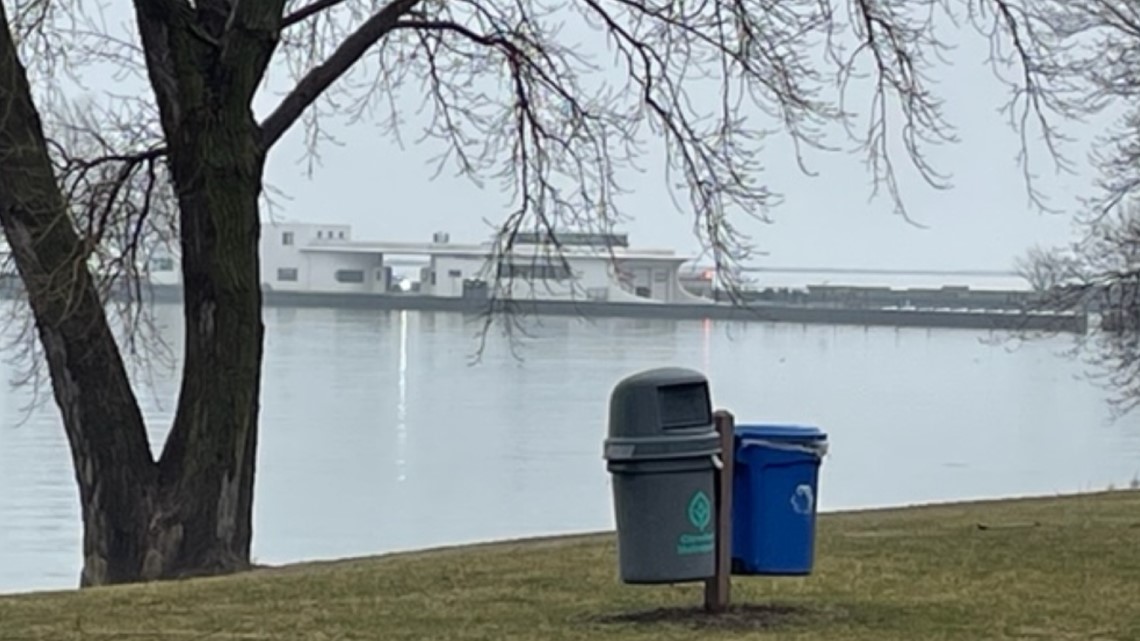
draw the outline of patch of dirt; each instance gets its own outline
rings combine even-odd
[[[662,608],[597,617],[594,621],[602,624],[651,625],[668,624],[681,625],[695,629],[748,630],[769,630],[808,623],[824,614],[804,607],[774,604],[759,605],[753,604],[733,605],[727,612],[716,614],[707,613],[702,607],[683,607]]]

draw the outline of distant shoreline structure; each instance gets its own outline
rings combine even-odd
[[[985,331],[1032,331],[1085,334],[1088,326],[1088,314],[1014,311],[1010,310],[922,309],[835,307],[773,304],[734,305],[730,303],[682,304],[655,304],[561,300],[476,300],[427,296],[419,294],[389,294],[351,295],[307,292],[303,293],[263,290],[263,302],[268,307],[359,309],[383,311],[414,311],[484,315],[490,313],[510,313],[531,316],[565,316],[651,319],[680,321],[693,320],[891,327]],[[177,304],[182,302],[181,287],[160,285],[147,287],[143,292],[147,302]]]
[[[814,324],[1087,333],[1088,312],[1039,310],[1034,293],[1026,289],[973,289],[965,285],[896,289],[886,286],[827,284],[782,287],[774,274],[829,274],[835,276],[933,276],[954,274],[1006,278],[1014,274],[989,270],[962,271],[752,267],[740,270],[747,276],[763,274],[762,289],[744,291],[735,302],[727,302],[711,270],[697,266],[682,270],[694,260],[667,249],[631,249],[627,234],[559,232],[556,239],[533,233],[519,234],[509,252],[498,251],[492,243],[472,244],[451,243],[449,233],[437,232],[430,243],[355,241],[350,225],[295,223],[264,223],[259,246],[264,301],[267,306],[321,307],[451,312],[469,314],[507,311],[523,314]],[[143,295],[156,302],[177,303],[183,299],[178,257],[169,249],[156,249],[142,268],[146,281]]]

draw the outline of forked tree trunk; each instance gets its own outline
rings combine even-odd
[[[42,127],[0,3],[0,219],[26,289],[70,445],[81,500],[84,528],[84,563],[81,585],[99,585],[236,571],[249,566],[262,339],[257,241],[259,236],[258,201],[264,159],[249,109],[230,108],[236,116],[222,113],[223,105],[185,111],[179,130],[187,133],[168,140],[182,213],[181,233],[185,279],[186,352],[177,415],[161,459],[151,457],[144,422],[87,263],[88,249],[75,230],[52,171]]]
[[[259,232],[258,205],[262,166],[260,152],[256,153],[256,127],[250,122],[228,129],[203,121],[192,136],[171,143],[172,169],[180,193],[185,329],[183,378],[174,422],[148,491],[119,493],[117,503],[83,502],[86,523],[84,585],[176,578],[233,572],[249,568],[250,557],[263,333],[257,249]],[[110,516],[134,512],[147,518],[130,520],[131,530],[117,531]],[[96,470],[95,479],[103,478],[107,472]],[[128,544],[124,547],[114,542],[122,537]]]
[[[140,565],[127,569],[125,580],[151,580],[226,573],[248,569],[250,558],[263,334],[260,282],[257,250],[259,231],[258,204],[262,166],[260,154],[247,155],[241,150],[255,150],[256,129],[251,122],[228,130],[203,121],[191,138],[171,143],[172,167],[180,196],[184,289],[185,343],[183,374],[175,420],[157,465],[156,485],[147,528],[139,533],[143,554]],[[93,531],[91,543],[97,544],[109,535]]]
[[[183,378],[175,421],[159,463],[162,506],[159,520],[171,543],[163,552],[163,576],[187,572],[212,573],[241,570],[249,566],[263,340],[258,242],[260,232],[259,202],[265,156],[258,145],[259,131],[249,109],[237,109],[232,115],[205,107],[186,113],[178,135],[170,140],[171,167],[180,197],[185,326],[186,330]]]
[[[149,494],[122,496],[123,502],[143,501],[138,511],[150,518],[137,530],[119,533],[103,528],[105,512],[130,510],[132,506],[85,503],[87,518],[85,581],[89,584],[174,578],[234,572],[249,568],[263,338],[258,241],[260,230],[258,208],[264,156],[258,147],[258,131],[252,116],[229,118],[210,107],[185,113],[180,135],[170,139],[171,167],[179,197],[186,340],[182,381],[174,424],[169,434]],[[126,536],[134,555],[100,554],[118,536]]]

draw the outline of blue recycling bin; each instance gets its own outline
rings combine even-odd
[[[815,529],[819,466],[827,450],[827,435],[817,428],[791,425],[737,425],[734,432],[735,449],[732,508],[732,568],[734,574],[755,575],[797,576],[810,574],[814,563]]]

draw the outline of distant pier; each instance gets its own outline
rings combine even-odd
[[[509,300],[435,296],[416,293],[330,293],[263,290],[263,302],[269,307],[310,307],[447,312],[476,315],[492,312],[542,315],[748,322],[955,329],[979,331],[1035,332],[1087,334],[1090,314],[1084,309],[1060,311],[1042,310],[1033,292],[971,290],[959,287],[919,290],[822,286],[803,291],[772,291],[746,292],[738,303],[710,300],[706,303],[621,302],[590,300]],[[143,286],[143,298],[152,303],[181,303],[182,288],[170,285]],[[19,294],[20,284],[14,279],[4,279],[0,297],[10,298]]]
[[[479,314],[494,312],[542,315],[637,318],[672,320],[715,320],[722,321],[959,329],[970,330],[1053,332],[1085,334],[1088,327],[1088,314],[1081,312],[1059,312],[1004,310],[866,308],[753,302],[744,305],[728,303],[684,304],[556,300],[487,300],[441,297],[416,294],[351,294],[284,292],[266,290],[263,295],[266,306],[293,307],[313,307],[428,311]],[[154,288],[155,301],[180,302],[182,293],[175,288]]]

